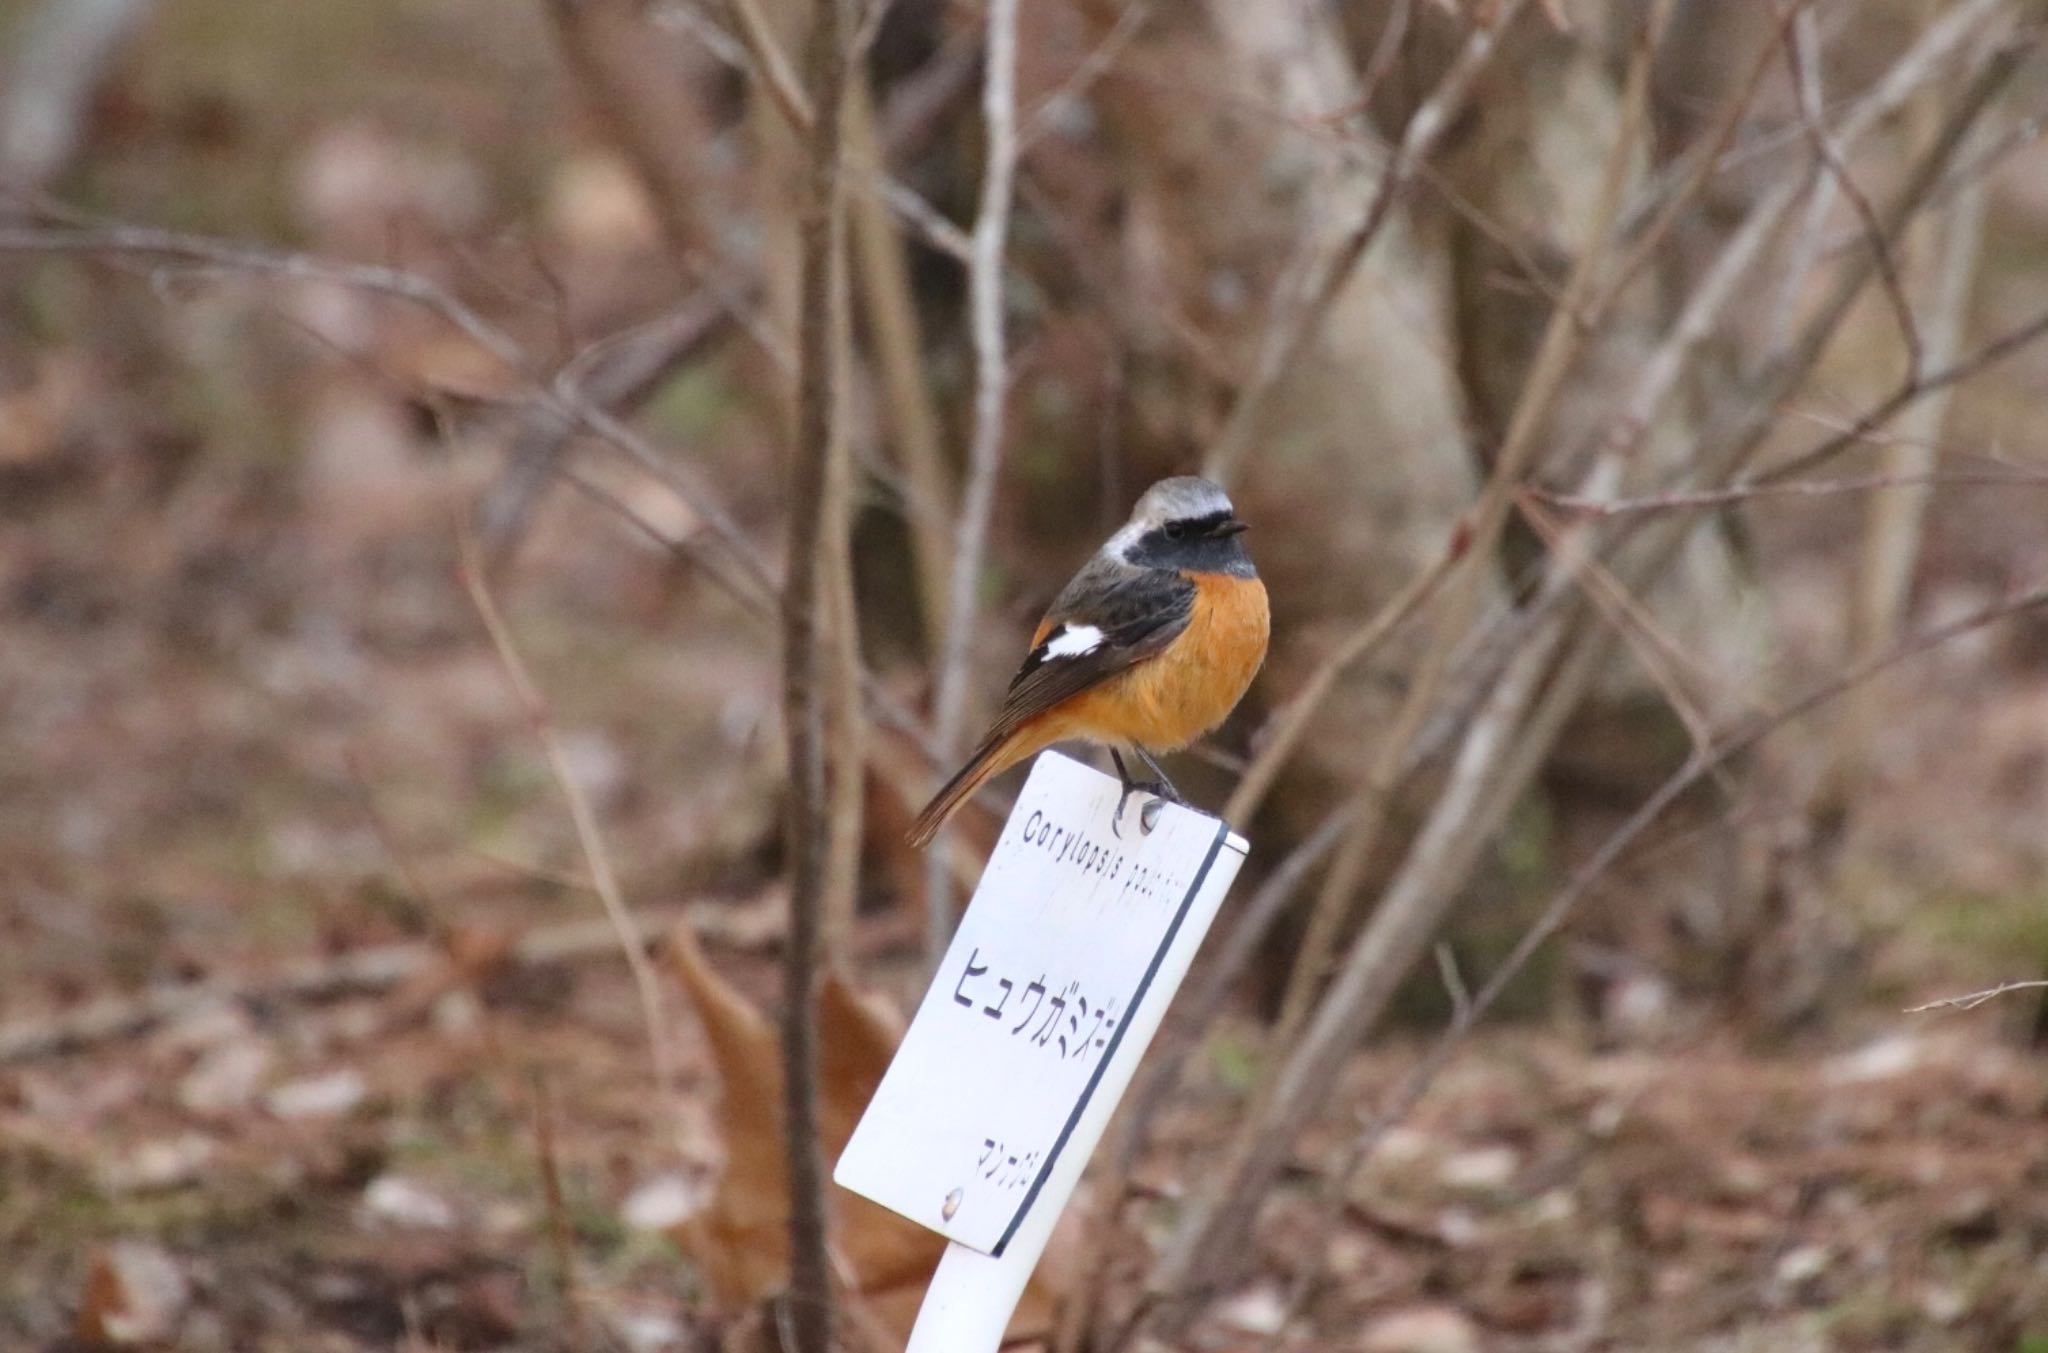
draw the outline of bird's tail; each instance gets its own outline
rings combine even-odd
[[[992,737],[981,745],[967,762],[934,796],[920,813],[907,834],[908,843],[914,848],[925,847],[945,823],[986,781],[1039,750],[1044,744],[1034,739],[1014,734]]]

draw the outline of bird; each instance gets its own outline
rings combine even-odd
[[[1178,475],[1153,484],[1137,501],[1128,520],[1073,576],[1048,609],[982,743],[915,819],[907,838],[921,848],[987,780],[1055,743],[1077,739],[1107,745],[1123,787],[1115,821],[1134,792],[1184,803],[1153,755],[1178,750],[1217,727],[1240,701],[1263,663],[1271,634],[1267,592],[1240,536],[1247,529],[1222,487],[1204,478]],[[1135,781],[1122,758],[1124,748],[1133,752],[1158,779]]]

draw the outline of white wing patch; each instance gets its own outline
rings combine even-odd
[[[1042,650],[1046,659],[1080,657],[1093,651],[1102,643],[1103,633],[1099,628],[1088,625],[1070,625],[1065,625],[1048,637]]]

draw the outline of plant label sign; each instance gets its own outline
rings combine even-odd
[[[1247,844],[1216,818],[1164,803],[1149,833],[1140,823],[1146,796],[1134,795],[1117,824],[1118,781],[1060,754],[1039,757],[930,988],[834,1172],[837,1183],[984,1255],[999,1256],[1033,1208],[1063,1206],[1245,855]]]

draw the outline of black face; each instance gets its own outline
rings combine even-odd
[[[1248,578],[1256,576],[1256,570],[1239,537],[1247,526],[1226,509],[1199,517],[1178,519],[1144,533],[1128,550],[1128,561],[1143,566],[1204,573],[1219,573]]]

